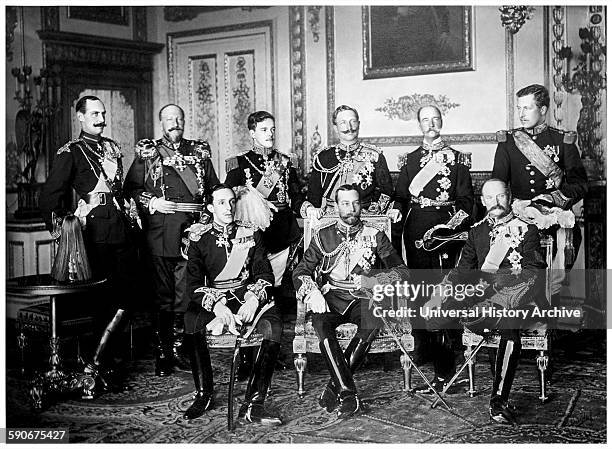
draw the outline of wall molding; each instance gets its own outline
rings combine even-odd
[[[411,135],[409,136],[374,136],[362,137],[361,140],[366,143],[372,144],[380,147],[416,145],[420,145],[423,140],[423,135]],[[443,134],[442,137],[449,145],[456,144],[479,144],[496,143],[496,133],[474,133],[472,134]]]
[[[289,24],[291,48],[290,50],[291,72],[292,108],[292,136],[293,150],[302,162],[302,166],[306,171],[307,167],[308,156],[305,145],[306,104],[306,63],[305,40],[305,7],[301,6],[291,6],[289,9]]]
[[[515,86],[514,73],[515,69],[514,40],[514,36],[512,32],[505,28],[505,51],[506,73],[506,112],[507,110],[506,125],[507,129],[514,129],[514,113],[515,103],[514,96]]]
[[[334,18],[334,6],[325,6],[325,12],[326,28],[325,32],[326,38],[326,48],[327,68],[326,72],[327,76],[327,115],[326,119],[327,125],[327,145],[331,145],[334,141],[335,137],[331,120],[332,113],[335,108],[335,41]]]
[[[43,43],[43,65],[48,66],[55,63],[69,62],[70,64],[97,65],[111,66],[116,69],[123,68],[138,69],[144,71],[153,71],[153,56],[161,51],[165,45],[151,42],[142,42],[123,39],[102,37],[77,33],[38,30],[37,34]]]

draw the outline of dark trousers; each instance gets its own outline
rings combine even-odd
[[[492,397],[499,396],[504,401],[508,400],[513,381],[520,357],[521,347],[520,331],[515,329],[500,329],[501,337],[496,358],[494,379],[492,393]]]
[[[327,339],[336,339],[336,329],[339,325],[347,323],[352,323],[358,326],[356,337],[369,342],[375,338],[379,329],[372,326],[371,320],[366,324],[364,319],[362,323],[361,305],[359,301],[355,301],[343,314],[333,311],[322,313],[312,313],[312,324],[320,341]]]
[[[215,318],[215,314],[204,309],[198,304],[194,302],[190,302],[184,317],[185,327],[185,334],[192,334],[202,332],[206,332],[206,325]],[[275,306],[267,310],[262,316],[258,322],[257,327],[257,331],[262,334],[264,340],[271,340],[280,344],[283,326],[282,319]],[[233,298],[226,304],[235,315],[242,305],[242,304]]]
[[[188,296],[185,294],[186,288],[185,274],[186,260],[181,257],[171,257],[151,256],[152,265],[154,272],[153,280],[154,280],[156,292],[155,298],[157,311],[183,313],[186,311],[189,301]]]
[[[122,244],[90,243],[87,246],[87,253],[94,277],[108,279],[105,287],[92,294],[90,301],[94,305],[93,309],[96,316],[96,322],[101,331],[119,308],[131,312],[134,299],[138,293],[137,285],[138,281],[138,265],[136,248],[130,241]]]

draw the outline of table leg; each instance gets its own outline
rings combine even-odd
[[[58,385],[53,383],[63,380],[66,376],[65,374],[61,369],[61,360],[59,352],[60,341],[57,332],[56,309],[56,297],[52,295],[50,298],[50,306],[51,310],[50,323],[51,332],[50,343],[50,357],[49,362],[51,370],[47,372],[45,376],[51,384],[51,388],[55,389]]]

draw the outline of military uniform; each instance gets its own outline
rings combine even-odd
[[[514,199],[529,200],[541,194],[550,194],[554,207],[568,210],[585,196],[588,189],[587,176],[575,143],[576,133],[563,131],[549,126],[544,123],[531,130],[520,129],[501,131],[497,133],[498,146],[496,151],[492,177],[500,179],[509,184]],[[579,227],[574,226],[573,231],[555,225],[543,231],[554,238],[553,283],[553,303],[558,304],[559,294],[566,270],[572,267],[582,239]],[[557,251],[558,246],[562,247],[564,251]]]
[[[472,227],[456,268],[449,273],[443,282],[458,285],[474,285],[484,282],[489,285],[482,296],[474,296],[461,302],[449,301],[451,307],[462,307],[485,300],[487,305],[508,309],[523,308],[536,304],[541,307],[547,307],[544,298],[543,286],[546,264],[543,257],[538,229],[533,225],[528,225],[511,213],[498,220],[487,217]],[[496,328],[500,331],[501,337],[497,353],[491,402],[491,415],[497,420],[494,414],[504,414],[504,419],[511,419],[511,412],[508,416],[507,403],[511,387],[520,356],[521,348],[520,329],[523,322],[503,317],[497,324]],[[479,327],[495,328],[492,324],[478,323]]]
[[[390,201],[393,193],[393,186],[386,160],[380,149],[375,146],[358,141],[348,147],[340,143],[334,146],[324,148],[314,155],[308,186],[307,201],[302,205],[301,216],[306,218],[306,209],[310,206],[324,209],[324,212],[332,212],[335,204],[335,191],[344,184],[355,184],[360,192],[363,210],[376,214],[385,212],[389,208],[393,207]]]
[[[365,313],[371,291],[375,284],[392,284],[409,279],[409,273],[388,238],[382,230],[360,221],[351,227],[339,220],[316,231],[303,259],[294,271],[293,278],[298,300],[308,302],[312,294],[319,291],[323,293],[329,312],[313,314],[312,324],[319,338],[321,353],[325,356],[332,379],[318,402],[330,411],[336,408],[338,399],[340,403],[339,417],[350,416],[359,406],[352,374],[363,361],[378,331],[380,324],[370,313]],[[337,340],[335,329],[338,325],[350,322],[358,325],[358,331],[343,355]],[[321,278],[317,279],[317,272],[321,272]],[[378,269],[375,276],[371,269]]]
[[[246,300],[245,296],[250,292],[258,297],[260,308],[269,301],[268,289],[273,285],[274,278],[260,231],[255,231],[233,224],[224,227],[214,223],[200,226],[189,235],[191,242],[188,251],[188,260],[186,272],[187,290],[190,301],[185,317],[185,331],[188,337],[192,368],[198,394],[212,396],[212,371],[205,335],[206,327],[215,317],[213,310],[217,302],[223,302],[235,315]],[[280,348],[280,341],[282,330],[282,321],[274,306],[263,314],[256,329],[263,334],[263,340],[247,387],[246,400],[247,406],[243,411],[249,420],[263,410],[263,402],[266,396]],[[227,272],[230,256],[239,261]],[[234,256],[242,253],[242,258]],[[224,274],[234,272],[229,277]]]
[[[440,269],[442,264],[445,268],[452,267],[461,245],[446,244],[440,251],[426,251],[422,248],[417,248],[416,241],[423,239],[426,232],[436,225],[446,224],[454,217],[452,224],[457,232],[468,228],[474,205],[474,197],[471,178],[469,170],[471,166],[471,155],[452,149],[440,139],[431,144],[425,143],[414,151],[403,156],[400,160],[400,173],[395,191],[395,199],[401,203],[403,214],[406,218],[403,235],[406,265],[412,269]],[[429,174],[425,174],[426,169]]]
[[[118,144],[112,140],[104,137],[90,135],[82,132],[78,138],[61,147],[54,158],[51,171],[41,192],[39,203],[46,225],[54,236],[58,236],[58,222],[70,211],[65,205],[73,188],[82,200],[76,212],[85,223],[84,236],[88,257],[95,277],[109,279],[108,283],[114,293],[105,300],[120,308],[128,308],[130,301],[130,293],[135,277],[136,255],[130,234],[132,217],[126,207],[123,189],[123,171],[121,150]]]
[[[540,194],[551,194],[556,206],[567,209],[584,197],[588,189],[586,173],[577,148],[575,144],[576,136],[575,132],[566,132],[543,124],[534,128],[532,135],[523,129],[506,131],[498,131],[497,136],[498,144],[495,156],[492,178],[497,178],[509,184],[513,197],[522,200],[529,200]],[[533,162],[518,148],[516,134],[520,132],[528,135],[537,145],[548,158],[552,162],[562,170],[562,178],[559,186],[555,185],[554,179],[541,172]]]
[[[108,280],[105,289],[96,293],[90,302],[96,309],[96,326],[103,326],[110,321],[88,368],[90,373],[97,373],[109,351],[105,350],[125,323],[132,301],[138,293],[135,285],[138,264],[131,228],[137,216],[134,208],[128,208],[122,187],[123,179],[122,155],[119,145],[110,139],[81,132],[79,138],[69,142],[58,150],[50,173],[40,195],[39,205],[48,228],[54,237],[59,236],[58,225],[62,218],[70,211],[65,204],[73,188],[81,199],[75,214],[85,223],[84,238],[88,258],[95,278],[104,278]],[[102,327],[97,332],[102,333]]]
[[[278,210],[274,215],[270,225],[263,233],[263,243],[270,253],[274,254],[286,249],[293,243],[300,239],[301,233],[295,214],[299,212],[303,199],[297,173],[294,167],[295,155],[283,153],[277,150],[256,147],[250,150],[227,159],[226,164],[227,175],[225,183],[232,187],[240,185],[250,185],[258,189]],[[266,180],[270,180],[271,185],[266,185]]]
[[[135,150],[136,156],[126,178],[125,189],[128,194],[135,198],[141,210],[147,245],[151,257],[156,296],[158,355],[156,372],[160,375],[167,375],[171,370],[169,361],[177,356],[172,334],[175,315],[179,324],[175,330],[179,342],[184,314],[189,300],[185,294],[185,284],[184,273],[186,261],[181,254],[185,229],[198,220],[204,208],[203,197],[219,182],[210,159],[210,147],[205,141],[181,139],[176,146],[165,137],[154,141],[148,139],[139,141]],[[175,213],[165,214],[155,210],[153,199],[160,198],[178,203]]]

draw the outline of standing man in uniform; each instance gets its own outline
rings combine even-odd
[[[228,186],[249,185],[256,188],[276,209],[270,225],[263,233],[264,244],[268,251],[275,278],[274,287],[280,286],[287,264],[291,245],[300,240],[301,232],[295,216],[304,202],[295,166],[296,159],[294,153],[284,153],[274,148],[275,138],[275,119],[268,111],[258,111],[248,115],[247,124],[253,143],[253,148],[226,159],[227,176],[225,182]]]
[[[408,280],[409,273],[384,231],[361,221],[361,192],[357,186],[347,184],[336,188],[334,202],[339,216],[338,220],[317,230],[301,261],[294,271],[293,278],[298,300],[303,301],[313,312],[312,324],[318,336],[321,353],[325,358],[331,378],[319,399],[319,405],[329,412],[336,410],[339,418],[347,418],[360,411],[360,403],[353,377],[354,373],[363,362],[380,327],[369,314],[367,303],[375,285],[393,284]],[[336,336],[336,328],[341,324],[350,322],[358,326],[357,332],[343,353]],[[322,273],[321,280],[316,273]],[[376,274],[370,271],[376,268]]]
[[[514,200],[529,200],[533,204],[556,210],[568,210],[585,196],[588,189],[587,176],[575,143],[577,133],[564,131],[550,127],[545,123],[550,101],[549,93],[543,85],[533,84],[521,89],[517,93],[517,109],[522,128],[497,133],[498,146],[496,151],[492,176],[509,184]],[[572,266],[580,244],[581,236],[579,227],[574,226],[572,233],[569,228],[554,225],[544,231],[555,239],[553,266],[552,305],[558,305],[561,286],[565,273],[565,269]]]
[[[360,123],[357,111],[351,107],[344,104],[336,108],[332,116],[332,123],[340,142],[333,146],[324,148],[314,155],[312,169],[309,179],[307,198],[300,209],[301,217],[319,219],[324,213],[334,213],[335,192],[343,184],[355,184],[360,193],[363,210],[374,214],[388,213],[394,223],[401,219],[401,215],[398,209],[393,206],[391,199],[393,192],[392,182],[385,158],[380,149],[372,145],[364,143],[359,140],[359,133]]]
[[[270,301],[269,290],[273,285],[274,277],[263,243],[263,238],[259,230],[235,221],[236,202],[241,200],[230,187],[222,184],[214,188],[207,208],[213,215],[213,223],[199,226],[191,231],[186,274],[188,294],[190,301],[185,317],[186,344],[189,352],[196,391],[196,398],[183,417],[194,420],[213,407],[213,373],[206,338],[206,327],[214,319],[235,332],[236,325],[252,323],[260,309]],[[263,407],[267,396],[280,348],[282,321],[275,306],[262,313],[260,320],[256,323],[258,331],[264,335],[247,385],[245,402],[239,413],[246,421],[274,426],[282,424],[281,418]]]
[[[401,204],[406,218],[403,230],[402,249],[406,264],[414,273],[414,280],[437,284],[442,277],[442,270],[453,268],[462,245],[457,242],[448,242],[436,249],[427,250],[437,232],[456,233],[469,229],[474,203],[474,198],[470,172],[471,161],[470,154],[457,151],[447,145],[440,135],[443,124],[440,110],[435,106],[428,105],[420,108],[417,113],[420,128],[423,134],[422,146],[400,158],[401,169],[394,196]],[[442,388],[442,383],[454,374],[454,356],[451,343],[451,335],[446,330],[436,331],[431,336],[424,332],[420,323],[415,321],[415,339],[417,360],[423,360],[426,352],[433,357],[436,377],[433,383],[436,388]],[[422,392],[432,392],[425,385]],[[422,304],[427,298],[416,299]],[[424,343],[431,339],[430,347]]]
[[[299,242],[302,234],[296,219],[304,200],[295,166],[296,160],[295,154],[282,152],[274,148],[276,127],[274,116],[266,111],[256,111],[248,116],[247,125],[253,141],[253,147],[227,159],[225,184],[231,187],[247,185],[255,188],[276,208],[270,225],[263,233],[263,239],[274,274],[274,282],[272,293],[280,310],[287,310],[291,306],[280,299],[281,285],[288,263],[291,247]],[[240,353],[242,363],[238,372],[238,380],[245,380],[251,367],[253,352],[251,348],[241,348]]]
[[[69,142],[58,150],[50,173],[40,195],[39,205],[47,226],[54,238],[60,237],[62,219],[71,211],[67,206],[73,188],[80,198],[76,214],[84,225],[84,242],[94,278],[107,278],[107,284],[102,294],[94,296],[97,323],[108,323],[104,331],[91,361],[85,368],[85,372],[96,377],[102,374],[102,369],[110,368],[111,357],[117,351],[116,338],[126,324],[132,298],[138,293],[135,287],[137,261],[131,228],[135,219],[134,210],[130,208],[123,190],[123,170],[121,149],[117,143],[101,135],[106,125],[106,112],[104,104],[96,96],[84,96],[77,101],[75,108],[81,127],[80,137]]]
[[[178,105],[168,104],[160,109],[159,116],[163,137],[155,141],[148,139],[138,141],[134,162],[127,175],[125,191],[135,199],[142,212],[147,245],[152,261],[154,279],[157,294],[155,304],[156,353],[155,374],[159,376],[167,376],[171,374],[175,365],[181,369],[188,370],[188,364],[183,361],[179,351],[182,341],[183,319],[189,300],[185,292],[185,281],[184,274],[186,263],[181,247],[183,234],[188,227],[199,220],[204,208],[203,197],[219,182],[210,158],[212,153],[206,141],[183,139],[185,122],[183,110]]]

